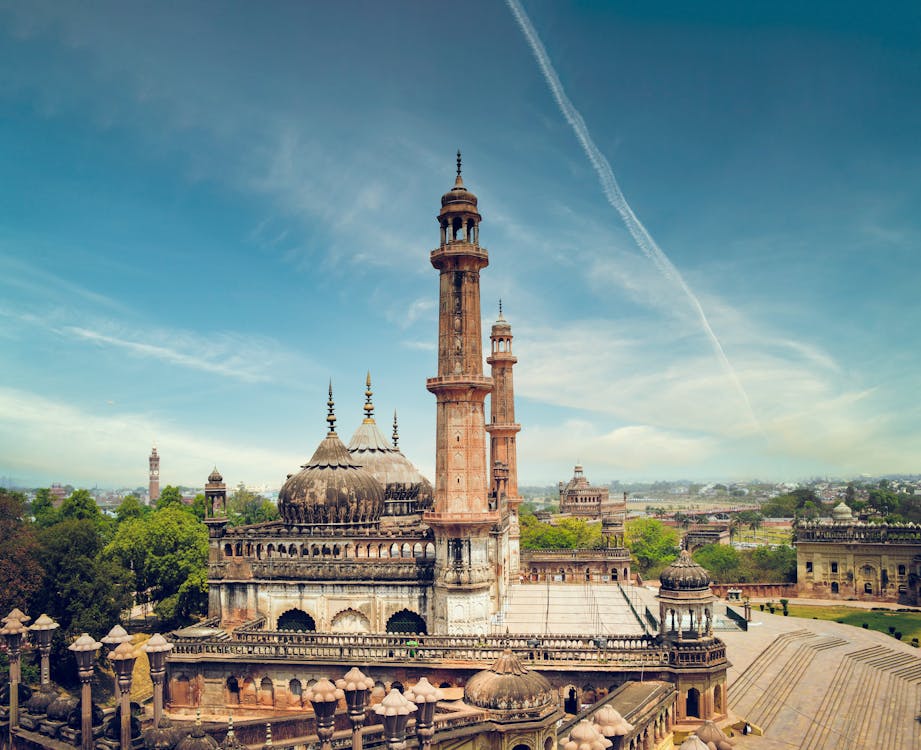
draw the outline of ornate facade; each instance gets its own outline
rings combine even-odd
[[[798,523],[793,533],[797,554],[797,587],[800,595],[809,597],[897,601],[909,604],[918,604],[919,584],[921,569],[921,527],[912,523],[903,524],[869,523],[856,520],[848,506],[842,502],[834,509],[832,518]]]

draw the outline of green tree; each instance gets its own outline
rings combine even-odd
[[[0,488],[0,573],[0,613],[7,614],[14,606],[29,612],[34,597],[41,589],[44,573],[39,560],[39,544],[35,530],[27,518],[27,504],[24,494]]]
[[[60,520],[60,512],[54,507],[53,498],[49,488],[41,488],[36,491],[35,497],[32,502],[31,513],[36,525],[40,528],[44,528],[52,525]]]
[[[276,520],[279,516],[276,505],[262,496],[252,492],[241,482],[228,499],[227,506],[229,525],[237,526]]]
[[[200,588],[206,585],[206,574],[208,543],[208,530],[185,506],[170,504],[145,517],[131,519],[120,525],[112,541],[105,549],[105,555],[135,572],[135,591],[138,601],[152,600],[163,605],[157,612],[162,611],[168,620],[187,616],[196,610],[189,608],[201,605]]]
[[[176,486],[168,485],[162,489],[156,503],[156,509],[159,510],[171,505],[182,505],[182,493]]]
[[[142,503],[138,497],[134,494],[130,494],[125,496],[116,511],[116,519],[119,524],[133,518],[140,518],[145,516],[152,512],[150,508]]]
[[[207,508],[206,503],[207,499],[204,493],[197,493],[194,498],[190,509],[192,513],[199,521],[203,521],[205,517]]]
[[[639,518],[626,521],[625,541],[633,556],[641,573],[646,576],[678,557],[678,533],[676,529],[666,526],[659,520],[648,518]]]
[[[735,549],[728,545],[710,544],[702,547],[693,553],[693,559],[710,572],[712,578],[717,582],[724,583],[738,581],[738,574],[741,560],[740,555]]]

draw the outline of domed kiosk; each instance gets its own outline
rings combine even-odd
[[[664,569],[660,576],[660,636],[677,639],[712,637],[712,612],[713,596],[709,586],[710,580],[708,572],[694,561],[687,550],[682,550],[678,558]]]

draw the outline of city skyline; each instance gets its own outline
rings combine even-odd
[[[399,412],[401,449],[428,477],[433,475],[435,403],[424,382],[435,373],[437,275],[427,257],[438,241],[437,199],[453,182],[455,149],[463,150],[465,183],[479,198],[490,265],[482,274],[484,335],[496,316],[499,297],[514,331],[520,480],[553,485],[581,462],[592,481],[686,478],[767,479],[919,472],[918,331],[919,148],[919,10],[906,3],[878,12],[852,3],[795,8],[718,4],[706,9],[522,2],[564,90],[639,221],[679,277],[645,251],[604,192],[598,169],[509,5],[465,4],[466,23],[451,29],[437,8],[410,3],[352,11],[323,5],[145,7],[101,4],[91,11],[52,4],[0,5],[0,149],[7,172],[0,208],[0,473],[37,486],[55,481],[141,486],[152,443],[164,457],[162,484],[199,485],[216,463],[230,483],[276,486],[309,457],[325,433],[326,386],[332,378],[340,434],[346,441],[361,421],[365,373],[370,369],[378,424],[389,435],[394,408]]]

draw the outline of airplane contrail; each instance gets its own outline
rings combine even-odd
[[[690,288],[679,271],[660,248],[635,214],[623,195],[609,162],[596,146],[582,116],[568,97],[562,84],[537,33],[519,0],[506,0],[538,63],[545,79],[563,115],[572,127],[581,145],[598,176],[605,196],[610,204],[618,211],[637,245],[667,279],[678,285],[684,292],[697,314],[701,324],[712,345],[717,356],[744,403],[752,423],[759,432],[763,432],[753,410],[748,396],[737,374],[710,324],[699,300]]]

